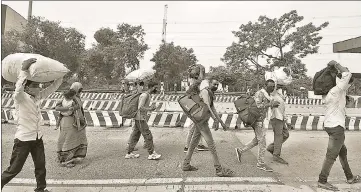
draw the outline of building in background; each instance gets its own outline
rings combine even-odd
[[[27,23],[27,21],[23,16],[18,13],[13,9],[7,5],[3,4],[1,4],[1,10],[2,8],[1,17],[1,35],[2,39],[6,38],[3,36],[8,32],[14,30],[20,32],[21,32],[24,30]],[[1,85],[4,92],[6,89],[5,85],[4,87],[6,81],[1,76]],[[21,45],[21,42],[18,43]],[[13,83],[9,83],[12,84],[13,86]]]
[[[2,11],[1,20],[1,34],[2,36],[8,32],[12,30],[15,30],[20,32],[23,31],[27,22],[27,20],[22,16],[10,7],[8,5],[2,4],[1,7]]]
[[[333,44],[333,52],[336,53],[361,53],[361,36],[354,38],[338,42],[334,43]]]

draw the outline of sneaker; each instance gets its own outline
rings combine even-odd
[[[187,153],[188,149],[187,147],[184,147],[184,153]]]
[[[156,153],[157,152],[153,152],[152,154],[148,156],[148,160],[156,160],[160,159],[161,155]]]
[[[273,169],[268,166],[265,164],[258,164],[257,162],[257,168],[264,171],[269,172],[273,172]]]
[[[198,145],[197,148],[198,151],[209,151],[209,150],[206,146],[202,145]]]
[[[288,165],[288,162],[284,160],[284,159],[277,155],[273,155],[273,161],[283,164]]]
[[[128,159],[139,158],[140,155],[132,152],[133,153],[127,154],[126,153],[125,159]]]

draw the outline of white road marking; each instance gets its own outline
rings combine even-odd
[[[128,184],[139,184],[137,185],[144,184],[178,184],[182,182],[187,183],[193,183],[216,182],[234,182],[238,183],[242,182],[253,183],[274,183],[278,182],[277,179],[270,177],[228,177],[230,178],[224,177],[193,177],[195,178],[190,177],[185,179],[179,178],[163,178],[141,179],[120,179],[88,180],[73,180],[51,179],[47,179],[47,184],[55,184],[78,185],[88,185],[92,184],[97,185]],[[36,184],[36,180],[34,179],[18,178],[14,178],[9,182],[15,184]]]

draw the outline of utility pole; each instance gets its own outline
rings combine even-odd
[[[166,43],[166,34],[167,18],[167,10],[168,6],[167,3],[164,7],[164,12],[163,25],[162,38],[162,42]]]
[[[31,0],[29,0],[28,13],[28,21],[30,21],[32,16],[32,5],[33,1]]]

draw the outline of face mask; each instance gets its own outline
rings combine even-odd
[[[214,92],[218,90],[218,87],[213,87],[210,89]]]
[[[274,91],[274,87],[267,87],[266,89],[268,93],[270,93]]]
[[[153,94],[157,93],[157,89],[154,89],[150,92]]]

